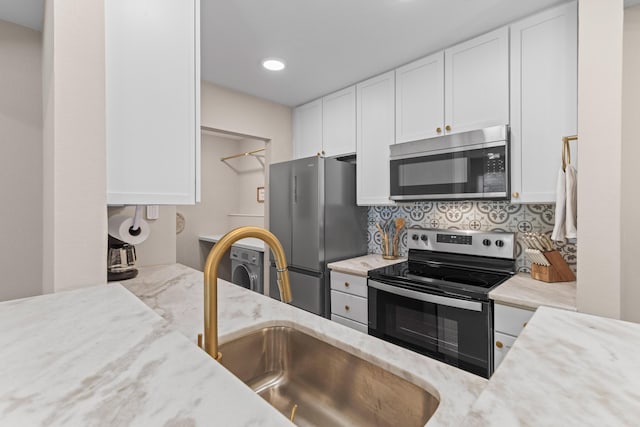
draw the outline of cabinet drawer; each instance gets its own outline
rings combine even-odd
[[[346,293],[367,298],[367,278],[365,277],[358,276],[332,271],[331,274],[331,289],[337,290]]]
[[[517,337],[533,315],[534,311],[499,304],[495,304],[494,316],[495,322],[494,327],[497,332],[505,333]]]
[[[361,297],[343,293],[338,291],[332,290],[331,293],[331,306],[332,314],[336,314],[342,317],[356,321],[367,325],[367,299]]]
[[[343,325],[367,334],[368,332],[368,325],[364,324],[333,314],[332,314],[330,319]]]
[[[504,334],[497,332],[494,335],[494,371],[495,371],[513,345],[516,339],[514,336]]]

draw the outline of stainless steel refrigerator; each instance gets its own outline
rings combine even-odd
[[[362,255],[367,253],[367,208],[356,206],[356,183],[355,164],[331,158],[311,157],[271,165],[269,175],[269,228],[281,242],[284,248],[289,267],[294,306],[325,317],[330,317],[330,278],[327,263]],[[276,280],[275,264],[271,255],[270,280],[270,296],[277,299],[279,295]]]

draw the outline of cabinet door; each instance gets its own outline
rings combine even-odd
[[[199,66],[199,0],[108,0],[105,5],[106,126],[107,150],[107,200],[109,204],[194,204],[199,197],[200,87]]]
[[[561,163],[561,137],[576,134],[577,128],[577,4],[573,2],[530,17],[511,26],[511,96],[512,202],[550,203],[555,202],[555,192],[557,176]],[[572,144],[572,162],[577,160],[577,147]]]
[[[494,330],[514,336],[518,336],[525,327],[533,315],[534,311],[526,309],[514,307],[496,303],[494,307]]]
[[[444,52],[440,52],[399,68],[395,70],[396,88],[396,143],[417,140],[442,135],[444,126]]]
[[[294,152],[295,159],[314,156],[321,152],[322,148],[322,98],[308,103],[294,109],[294,126],[293,130]]]
[[[509,335],[497,332],[495,332],[494,337],[494,372],[498,367],[504,358],[515,342],[516,337]]]
[[[322,98],[322,146],[323,154],[327,157],[331,157],[341,155],[354,154],[356,151],[356,92],[355,85],[337,92],[326,96]]]
[[[375,205],[394,204],[389,198],[389,145],[394,144],[394,86],[394,72],[392,71],[357,84],[357,91],[357,201],[358,205]]]
[[[456,133],[509,123],[509,93],[508,28],[502,28],[445,50],[445,128],[448,133]]]

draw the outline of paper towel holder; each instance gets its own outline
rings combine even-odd
[[[128,230],[131,235],[134,236],[139,236],[142,231],[142,227],[141,229],[140,223],[142,219],[143,206],[141,205],[137,205],[135,209],[132,226]]]

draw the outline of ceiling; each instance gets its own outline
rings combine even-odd
[[[42,29],[44,10],[44,0],[0,0],[0,19],[18,24],[32,29],[41,31]]]
[[[500,26],[550,6],[565,2],[561,0],[267,0],[202,0],[201,12],[202,56],[202,79],[290,106],[297,105],[404,64],[425,55]],[[279,57],[285,60],[287,67],[283,72],[269,72],[261,68],[261,60],[266,57]]]
[[[480,34],[535,12],[566,1],[562,0],[241,0],[201,0],[202,78],[213,83],[290,106],[295,106],[411,61],[427,54]],[[36,29],[42,29],[44,0],[0,0],[0,18]],[[287,67],[283,72],[269,72],[261,68],[261,60],[267,57],[278,57],[285,60]],[[640,4],[640,0],[625,0],[625,7]]]

